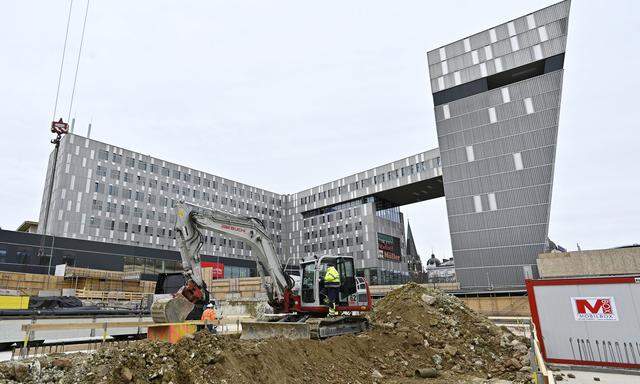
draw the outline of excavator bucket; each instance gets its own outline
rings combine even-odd
[[[181,294],[176,294],[175,296],[167,298],[160,298],[154,301],[151,307],[151,313],[153,321],[157,323],[173,323],[184,322],[189,314],[195,306]]]
[[[309,339],[311,338],[309,325],[303,322],[276,322],[254,321],[244,321],[240,323],[242,327],[241,340],[256,340],[272,338],[284,338],[293,340],[298,339]]]

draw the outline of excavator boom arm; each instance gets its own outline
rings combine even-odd
[[[265,283],[265,275],[271,277],[272,282],[269,286],[265,286],[270,302],[282,301],[285,290],[293,288],[293,279],[283,271],[272,240],[259,219],[237,215],[222,211],[206,208],[183,202],[179,202],[176,208],[177,213],[176,232],[178,237],[183,266],[197,284],[202,286],[202,275],[200,263],[200,250],[203,244],[201,230],[208,230],[240,240],[250,245],[257,261],[258,272]]]

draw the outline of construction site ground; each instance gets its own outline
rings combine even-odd
[[[0,364],[0,382],[37,383],[169,383],[177,384],[204,383],[306,383],[524,383],[530,381],[528,340],[490,322],[487,318],[472,311],[458,299],[442,292],[410,283],[390,293],[378,303],[369,315],[372,327],[369,331],[356,335],[340,336],[321,341],[274,339],[255,341],[239,340],[237,336],[217,336],[204,331],[183,339],[176,344],[156,341],[140,341],[121,345],[113,344],[91,354],[81,353],[49,356]],[[421,370],[421,375],[430,377],[416,377],[416,370]]]

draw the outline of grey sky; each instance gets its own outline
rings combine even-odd
[[[88,122],[93,121],[93,138],[281,193],[291,193],[437,146],[432,100],[426,74],[426,51],[553,3],[549,1],[326,1],[322,2],[280,1],[91,1],[76,100],[77,133],[85,135]],[[577,241],[584,248],[598,248],[640,242],[640,170],[638,159],[639,130],[637,93],[640,88],[640,3],[633,1],[576,1],[572,3],[550,229],[551,238],[573,250]],[[47,157],[51,149],[49,129],[68,7],[68,1],[6,1],[0,3],[4,29],[0,43],[0,119],[2,123],[0,145],[0,226],[14,230],[24,219],[38,219]],[[403,207],[423,257],[433,248],[439,256],[451,255],[444,199]],[[86,1],[75,1],[58,115],[66,118]]]

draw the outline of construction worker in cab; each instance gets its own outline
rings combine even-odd
[[[329,315],[333,316],[337,315],[336,306],[338,300],[340,285],[340,277],[338,271],[333,263],[329,263],[324,278],[324,284],[326,289],[329,302]]]
[[[210,304],[207,304],[205,309],[202,314],[201,319],[204,323],[205,321],[205,326],[207,330],[213,333],[217,333],[217,330],[214,324],[216,321],[216,312],[214,306],[212,302],[208,303]]]

